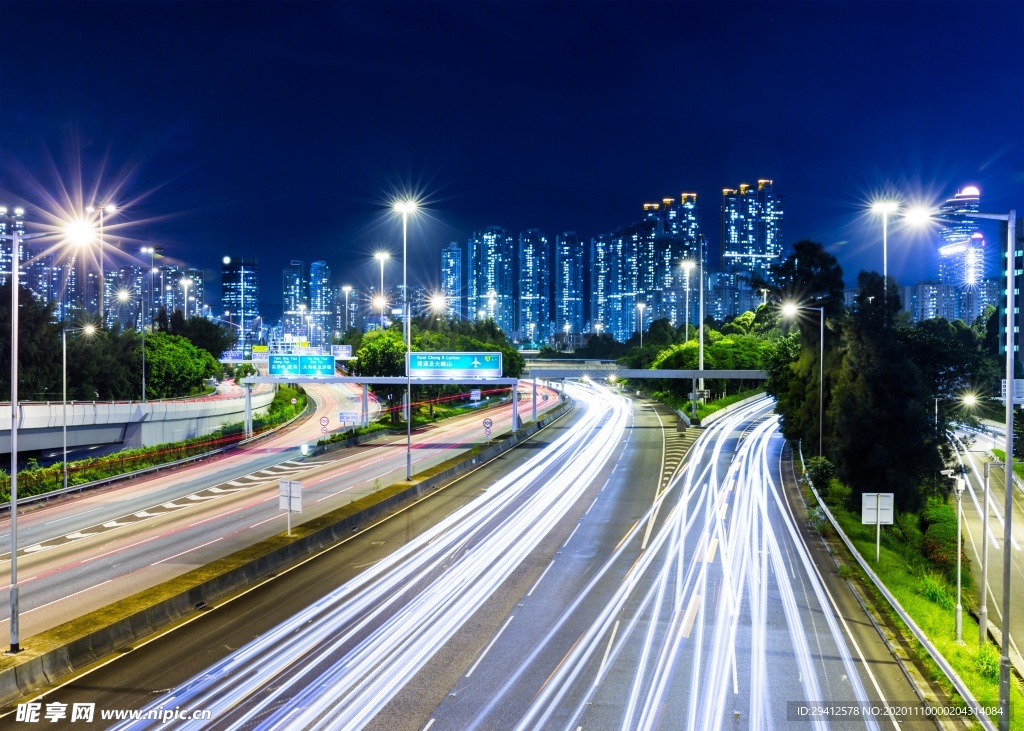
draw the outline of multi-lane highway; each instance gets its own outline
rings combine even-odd
[[[176,728],[211,728],[548,729],[786,727],[824,707],[899,712],[914,705],[915,693],[824,552],[804,545],[813,540],[795,518],[789,502],[798,498],[769,401],[757,402],[708,428],[682,464],[675,455],[679,437],[664,415],[647,404],[631,410],[620,396],[576,388],[577,410],[567,422],[488,467],[312,561],[43,698],[63,702],[94,702],[100,708],[206,709],[213,719],[193,726],[176,720]],[[929,720],[817,717],[802,722],[813,728],[931,728]]]
[[[307,390],[318,406],[312,418],[273,436],[214,459],[169,472],[164,472],[73,500],[35,509],[19,516],[19,575],[22,639],[182,573],[284,530],[287,518],[277,507],[277,486],[280,479],[299,480],[303,485],[303,514],[292,518],[294,524],[320,515],[405,477],[405,437],[380,440],[364,446],[303,460],[299,444],[314,444],[321,431],[320,418],[336,419],[339,410],[348,410],[356,394],[343,386],[311,385]],[[413,469],[421,470],[445,460],[483,438],[478,417],[446,421],[414,434]],[[510,405],[489,411],[497,435],[511,425]],[[9,579],[9,552],[0,556],[0,574]],[[9,545],[7,519],[1,524],[0,547]],[[1,629],[8,623],[8,603],[0,602]],[[542,405],[549,408],[558,402],[551,397]]]

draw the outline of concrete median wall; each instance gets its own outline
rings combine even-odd
[[[50,684],[138,641],[347,537],[360,528],[445,485],[509,450],[568,412],[573,403],[567,401],[535,424],[531,424],[475,455],[465,455],[462,460],[405,487],[397,485],[353,503],[355,509],[345,516],[346,508],[293,528],[294,537],[289,538],[281,534],[193,571],[33,637],[23,643],[24,651],[20,655],[0,657],[0,705],[6,706],[15,703],[23,696]]]

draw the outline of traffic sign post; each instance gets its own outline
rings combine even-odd
[[[292,512],[302,513],[302,498],[301,493],[302,485],[301,481],[291,481],[283,480],[279,482],[279,511],[287,511],[287,535],[291,536],[291,527],[290,516]]]
[[[325,427],[328,426],[329,422],[329,418],[325,416],[320,418],[319,422],[320,422],[321,426]]]
[[[862,524],[867,525],[874,524],[876,528],[876,564],[880,559],[880,525],[893,525],[893,493],[862,493]]]

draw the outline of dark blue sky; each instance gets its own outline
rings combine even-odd
[[[37,209],[66,199],[59,187],[125,203],[118,235],[159,242],[182,261],[215,270],[223,254],[259,256],[266,283],[274,289],[288,258],[327,259],[338,282],[369,283],[378,271],[370,256],[379,245],[401,252],[401,226],[386,210],[394,191],[414,190],[430,208],[410,229],[410,280],[436,284],[440,247],[490,224],[592,235],[635,221],[643,201],[698,192],[713,257],[718,253],[720,189],[771,177],[785,198],[784,238],[822,240],[839,258],[851,284],[860,268],[881,269],[880,222],[863,213],[870,196],[885,191],[936,201],[968,183],[981,187],[983,210],[1024,209],[1024,72],[1019,53],[1024,23],[1024,2],[508,3],[63,2],[0,2],[0,199]],[[897,229],[890,236],[890,271],[904,282],[935,275],[934,246],[926,237]]]

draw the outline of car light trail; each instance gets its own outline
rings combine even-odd
[[[469,504],[421,534],[326,597],[149,706],[189,705],[211,709],[215,718],[230,718],[228,728],[357,728],[376,713],[468,619],[554,527],[594,481],[618,448],[629,413],[627,402],[602,389],[575,389],[572,396],[585,407],[580,422],[543,452],[507,475]],[[116,728],[144,728],[157,725],[145,721],[122,724]],[[200,728],[200,724],[184,724],[181,728]]]

